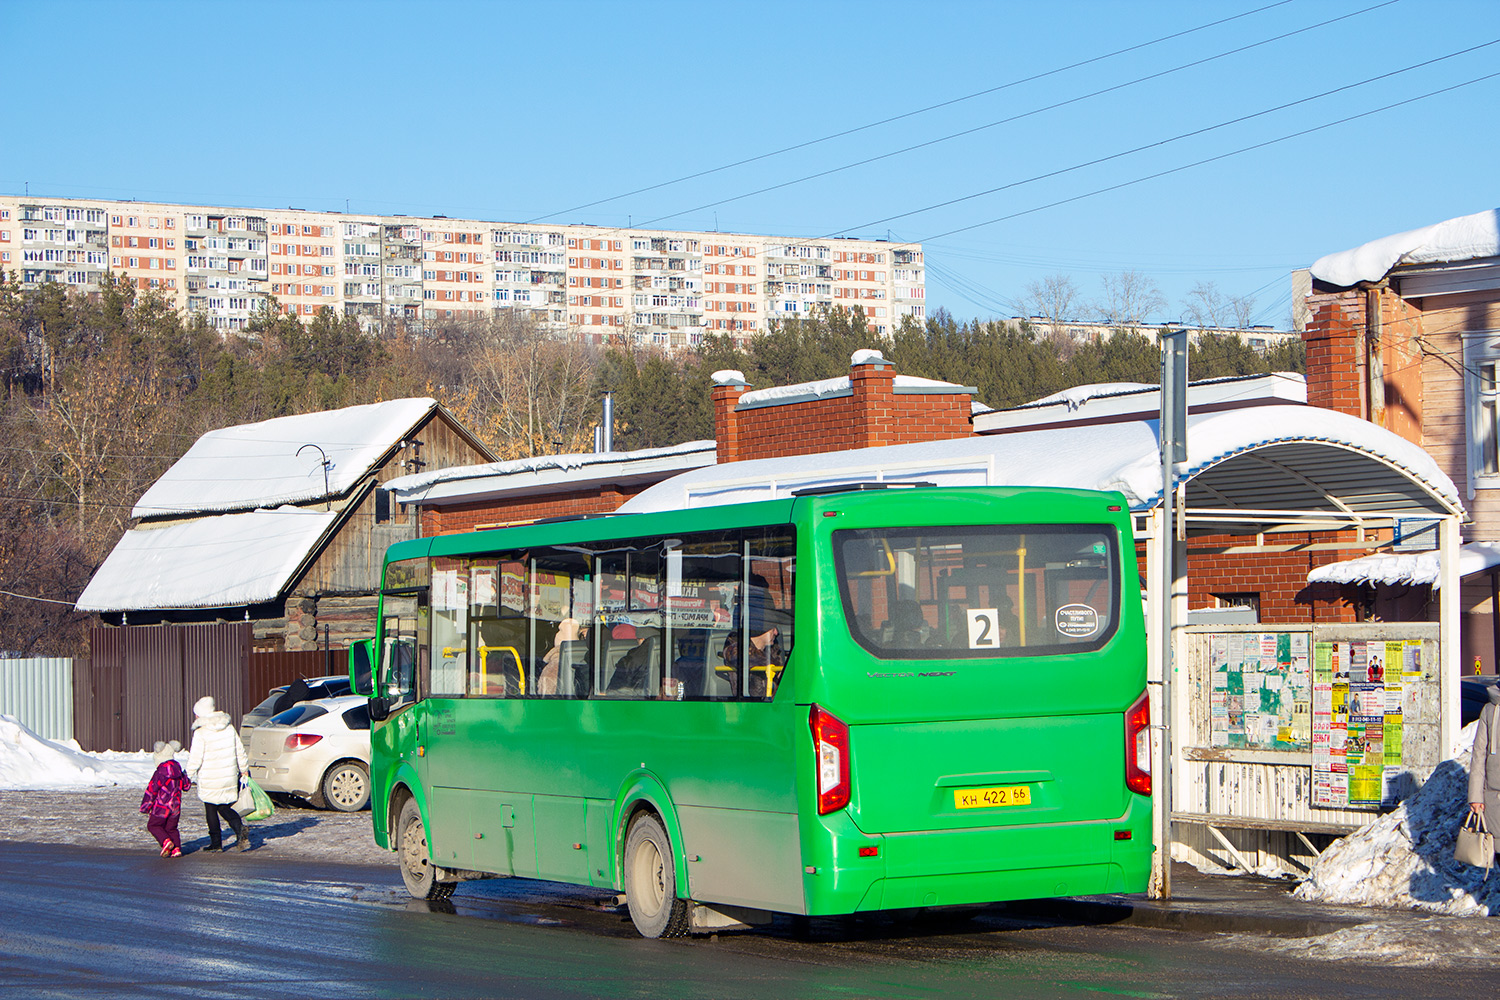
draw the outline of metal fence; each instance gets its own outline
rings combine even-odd
[[[24,659],[0,659],[0,714],[12,716],[43,738],[61,743],[74,738],[73,695],[73,660],[69,658],[28,658]]]
[[[134,750],[150,748],[156,740],[177,739],[189,744],[192,704],[204,695],[213,695],[217,707],[237,722],[243,713],[263,700],[271,688],[302,678],[347,671],[347,650],[252,653],[252,625],[246,622],[196,625],[100,626],[91,629],[91,658],[75,672],[72,705],[76,739],[88,750]]]

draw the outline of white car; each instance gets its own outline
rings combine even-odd
[[[366,697],[348,695],[301,702],[251,730],[247,747],[251,777],[266,791],[303,797],[319,808],[325,806],[344,811],[358,811],[369,803],[370,722]]]
[[[243,716],[240,725],[241,738],[248,747],[252,730],[269,720],[275,713],[274,708],[288,689],[289,685],[281,685],[271,689],[266,698]],[[350,679],[346,673],[308,678],[304,680],[307,690],[305,697],[297,701],[336,697],[351,693]],[[283,709],[292,707],[286,704]]]

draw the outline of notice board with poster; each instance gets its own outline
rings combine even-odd
[[[1405,720],[1415,706],[1423,676],[1423,643],[1419,640],[1363,639],[1319,640],[1314,643],[1312,726],[1313,806],[1327,807],[1392,805],[1398,800],[1398,783],[1408,764],[1405,752]]]
[[[1184,778],[1193,788],[1182,799],[1206,814],[1264,820],[1298,817],[1324,823],[1353,824],[1360,814],[1392,806],[1420,786],[1441,759],[1437,668],[1441,658],[1435,623],[1317,623],[1309,627],[1265,625],[1209,625],[1189,626],[1178,760],[1185,764]]]

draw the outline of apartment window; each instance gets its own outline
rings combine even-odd
[[[132,228],[139,228],[139,217],[127,217],[127,225]]]

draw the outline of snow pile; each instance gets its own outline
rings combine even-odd
[[[70,746],[50,741],[39,736],[11,715],[0,715],[0,790],[37,790],[120,785],[144,788],[156,766],[150,752],[121,753],[114,751],[91,753],[82,751],[74,740]]]
[[[1465,748],[1453,759],[1443,761],[1421,788],[1394,810],[1330,846],[1313,865],[1308,876],[1293,894],[1296,899],[1316,902],[1410,908],[1457,916],[1487,916],[1500,910],[1500,873],[1485,879],[1485,871],[1453,860],[1456,834],[1468,809],[1468,770],[1474,727],[1473,723],[1460,734],[1459,745]]]

